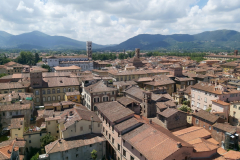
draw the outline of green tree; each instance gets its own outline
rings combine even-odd
[[[11,61],[9,58],[7,58],[5,54],[2,54],[0,58],[0,65],[3,65]]]
[[[22,51],[21,53],[20,51],[20,56],[17,57],[15,61],[18,63],[23,64],[31,65],[35,65],[36,63],[35,64],[35,59],[34,55],[30,52]]]
[[[0,78],[6,76],[8,74],[2,73],[0,74]]]
[[[212,111],[211,110],[211,107],[210,107],[205,110],[208,112]]]
[[[42,149],[43,148],[50,143],[56,140],[55,137],[51,136],[53,135],[47,134],[40,139],[41,145]]]
[[[49,65],[44,64],[40,67],[47,69],[48,69],[48,71],[49,73],[51,69]]]
[[[35,53],[35,64],[39,62],[38,61],[40,60],[39,54],[37,53]]]
[[[93,160],[96,160],[97,158],[97,152],[94,148],[92,152],[91,151],[91,156]]]
[[[191,108],[185,105],[183,105],[178,109],[184,112],[190,112],[191,110]]]
[[[38,160],[39,156],[39,155],[38,151],[33,157],[32,156],[30,160]]]
[[[190,106],[190,101],[183,101],[184,106],[185,105]]]

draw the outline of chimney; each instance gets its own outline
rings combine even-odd
[[[152,119],[150,119],[149,122],[149,124],[152,124]]]
[[[177,142],[177,147],[179,148],[183,147],[182,146],[180,142]]]

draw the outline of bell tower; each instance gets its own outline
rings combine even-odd
[[[142,111],[141,115],[143,115],[143,116],[148,118],[153,117],[157,116],[156,115],[156,106],[155,101],[152,100],[152,93],[148,91],[143,91],[143,97],[141,105]]]
[[[135,57],[140,58],[140,50],[141,49],[137,48],[135,50]]]
[[[87,55],[90,60],[92,57],[92,41],[87,41],[86,44]]]

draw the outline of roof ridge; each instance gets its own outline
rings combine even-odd
[[[182,135],[193,132],[204,128],[198,127],[197,129],[189,131],[190,132],[185,132],[185,133],[177,135],[178,136]],[[178,131],[177,130],[177,132],[178,132]]]
[[[54,141],[56,142],[51,148],[48,153],[47,151],[46,154],[47,154],[54,148],[52,147],[56,147],[54,146],[60,141],[58,140],[63,140],[61,139]],[[52,141],[52,143],[53,143],[53,142]],[[51,143],[50,142],[50,144],[51,144]],[[46,146],[45,145],[45,147],[46,147]]]

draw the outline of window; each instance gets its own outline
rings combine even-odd
[[[198,94],[198,100],[200,100],[200,96]]]
[[[50,121],[48,121],[48,125],[50,125]]]
[[[192,101],[192,105],[194,105],[194,101]]]
[[[211,126],[209,126],[209,130],[211,130]]]
[[[198,118],[197,120],[196,118],[196,124],[200,123],[199,122]]]
[[[111,134],[109,134],[109,141],[111,138]]]
[[[120,145],[118,143],[118,149],[120,152]]]
[[[5,116],[5,112],[3,112],[3,116]]]
[[[51,101],[51,97],[49,95],[48,97],[48,101]]]
[[[76,88],[72,88],[72,91],[76,90],[74,89]]]
[[[123,156],[127,157],[126,156],[126,152],[123,148]]]
[[[55,89],[52,89],[52,93],[55,94]]]
[[[204,101],[205,102],[207,102],[207,98],[205,96]]]
[[[36,100],[36,102],[39,102],[39,97],[37,97]]]
[[[240,110],[240,106],[238,109]]]
[[[29,140],[29,143],[31,143],[31,140]]]
[[[130,155],[130,160],[134,160],[135,159],[131,156]]]
[[[108,135],[108,131],[106,129],[106,137]]]
[[[105,132],[105,127],[103,127],[103,132]]]
[[[234,118],[236,114],[236,113],[234,110],[233,115]]]
[[[52,100],[55,101],[56,99],[55,95],[54,97],[53,95]]]
[[[37,89],[35,92],[35,95],[39,95],[39,91]]]
[[[58,96],[58,100],[62,99],[60,98],[62,97]]]
[[[235,106],[234,104],[233,108],[237,108],[236,104]]]
[[[198,101],[197,103],[197,108],[199,108],[200,107],[200,103]]]
[[[112,91],[112,95],[114,95],[114,91]]]
[[[51,92],[49,88],[47,91],[47,94],[51,94]]]
[[[192,95],[193,99],[195,96],[193,93]]]
[[[71,88],[68,88],[68,92],[71,92]]]
[[[203,111],[204,110],[208,109],[207,108],[207,105],[204,105]]]
[[[43,102],[47,101],[46,100],[45,96],[44,98],[43,96]]]
[[[203,128],[205,128],[205,125],[203,125]]]
[[[112,142],[114,145],[114,138],[112,138]]]
[[[100,127],[100,123],[98,123],[98,127]]]
[[[42,89],[42,94],[46,94],[44,89],[43,91]]]
[[[60,93],[60,89],[57,89],[57,93]]]

